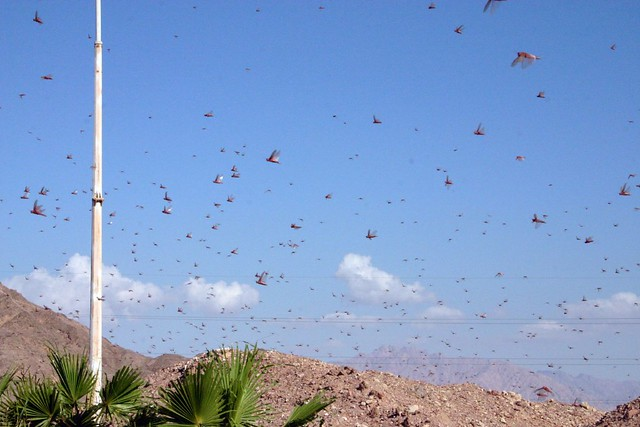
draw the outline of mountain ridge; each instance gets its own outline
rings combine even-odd
[[[88,354],[89,342],[89,332],[88,328],[64,315],[46,307],[39,306],[28,301],[18,292],[8,288],[0,283],[0,353],[0,373],[13,368],[28,371],[32,374],[50,376],[53,372],[48,361],[49,348],[60,349],[77,354]],[[114,344],[103,338],[103,372],[110,376],[121,367],[127,365],[136,369],[144,376],[164,367],[169,366],[186,358],[178,355],[162,355],[155,358],[150,358]]]
[[[553,389],[552,398],[565,403],[584,402],[603,410],[610,410],[639,396],[640,392],[640,381],[629,380],[625,381],[603,379],[585,374],[573,375],[558,370],[552,371],[547,370],[533,371],[503,360],[492,360],[480,358],[460,357],[450,357],[439,354],[430,354],[413,347],[404,347],[382,346],[369,353],[341,361],[358,369],[370,369],[383,370],[409,378],[440,385],[470,382],[488,389],[510,391],[517,393],[532,401],[539,400],[534,390],[544,385]]]

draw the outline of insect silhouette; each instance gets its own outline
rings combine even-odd
[[[256,282],[258,285],[267,286],[266,279],[268,275],[269,274],[265,271],[264,271],[260,274],[256,273],[256,275],[255,275],[257,279]]]
[[[34,203],[32,210],[29,212],[35,215],[37,215],[45,217],[48,215],[44,214],[44,210],[42,205],[38,205],[38,201],[36,200]]]
[[[280,163],[279,159],[280,155],[280,151],[278,150],[274,150],[268,158],[265,160],[271,163]]]
[[[445,187],[449,188],[453,185],[453,181],[450,179],[448,175],[447,175],[444,182],[445,186]]]
[[[621,196],[630,196],[631,194],[628,185],[625,183],[620,189],[618,194]]]
[[[513,67],[519,64],[521,64],[522,68],[525,68],[532,64],[535,61],[541,59],[539,56],[531,54],[527,52],[517,52],[517,57],[512,61],[511,66]]]
[[[500,2],[507,1],[505,0],[488,0],[484,7],[483,12],[484,13],[490,10],[491,13],[493,13],[495,9]]]
[[[546,221],[537,216],[538,215],[534,213],[532,220],[531,220],[534,224],[537,229],[540,225],[547,223],[546,222]]]
[[[535,390],[534,391],[534,392],[538,397],[545,398],[549,396],[550,394],[554,394],[554,392],[547,386],[543,386]]]

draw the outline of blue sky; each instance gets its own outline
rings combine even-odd
[[[638,2],[501,2],[492,13],[483,13],[484,1],[427,2],[337,1],[105,1],[103,5],[105,337],[118,344],[152,356],[171,351],[187,355],[242,341],[331,361],[367,352],[384,345],[412,345],[431,353],[506,359],[527,367],[616,378],[638,378],[640,245],[640,159],[640,47],[636,30],[640,9]],[[88,323],[93,124],[94,3],[86,0],[4,2],[0,16],[0,138],[4,159],[0,182],[0,280],[33,301]],[[526,68],[510,64],[522,51],[541,57]],[[46,217],[30,214],[35,200],[44,207]],[[281,152],[279,165],[265,161],[274,149]],[[255,283],[261,272],[266,272],[267,287]],[[547,222],[535,228],[534,213]],[[36,9],[44,24],[32,21]],[[625,183],[631,195],[618,195]],[[485,135],[473,134],[480,123]]]

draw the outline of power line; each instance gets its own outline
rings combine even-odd
[[[316,317],[266,317],[244,316],[200,316],[178,315],[148,315],[126,314],[113,314],[109,317],[116,319],[149,320],[173,320],[178,319],[189,321],[230,322],[265,323],[312,323],[335,324],[412,324],[465,325],[489,325],[493,326],[512,325],[555,325],[559,326],[572,325],[640,325],[640,317],[600,318],[546,318],[542,319],[512,318],[488,319],[490,318],[469,319],[423,318],[403,318],[399,317],[391,318],[338,318]]]

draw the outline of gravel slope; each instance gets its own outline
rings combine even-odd
[[[336,401],[323,412],[324,426],[346,427],[427,426],[431,427],[494,426],[527,427],[542,425],[549,427],[584,427],[592,425],[602,418],[604,413],[586,405],[567,405],[549,400],[545,402],[529,402],[517,394],[486,390],[472,384],[439,386],[400,377],[392,374],[373,371],[357,371],[350,367],[334,365],[311,359],[264,350],[261,354],[264,365],[271,365],[265,377],[269,385],[263,396],[263,401],[271,405],[274,410],[274,418],[264,426],[281,426],[293,407],[321,390],[328,396],[336,397]],[[149,391],[153,392],[159,387],[164,386],[190,368],[201,356],[155,373],[149,379]]]

